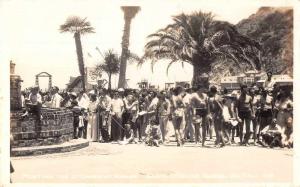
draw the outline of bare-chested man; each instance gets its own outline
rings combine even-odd
[[[200,139],[200,125],[201,123],[202,131],[202,146],[204,146],[206,137],[206,133],[208,126],[208,116],[209,112],[208,97],[206,93],[205,92],[206,87],[203,85],[198,85],[197,88],[197,92],[192,94],[191,99],[191,105],[193,109],[192,111],[193,117],[193,123],[195,127],[195,142],[196,144],[199,143]]]

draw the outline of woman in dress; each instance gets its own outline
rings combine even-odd
[[[87,138],[87,139],[92,141],[94,142],[98,141],[99,138],[98,137],[99,124],[98,123],[98,103],[96,94],[91,94],[90,97],[90,102],[88,108],[89,117],[88,118]]]

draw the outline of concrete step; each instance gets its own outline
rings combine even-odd
[[[56,145],[42,146],[22,147],[16,148],[12,148],[11,156],[13,157],[24,156],[28,156],[39,155],[57,153],[68,152],[77,150],[83,148],[88,147],[90,142],[85,139],[73,139],[69,141],[61,144]]]

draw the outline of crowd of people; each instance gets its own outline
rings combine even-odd
[[[60,93],[58,87],[53,87],[50,92],[40,93],[38,87],[33,87],[28,93],[24,92],[22,96],[25,110],[24,117],[32,113],[38,116],[38,120],[42,120],[41,107],[58,108],[67,108],[73,111],[74,119],[74,125],[73,139],[84,138],[94,142],[117,142],[121,144],[138,143],[144,143],[150,146],[158,146],[168,144],[175,133],[176,146],[182,146],[188,141],[207,146],[206,140],[214,141],[215,147],[222,147],[227,145],[236,144],[247,146],[251,145],[269,147],[293,147],[293,106],[292,89],[283,88],[275,86],[269,87],[270,76],[263,86],[253,85],[249,87],[242,83],[239,90],[229,91],[225,89],[220,91],[213,84],[209,88],[200,84],[191,88],[178,87],[160,91],[143,89],[139,90],[125,90],[121,88],[117,90],[95,89],[88,92],[81,91],[77,93],[73,92],[64,92]],[[170,129],[173,125],[174,134],[170,134]]]

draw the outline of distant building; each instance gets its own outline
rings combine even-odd
[[[165,90],[169,90],[170,88],[174,87],[175,83],[173,82],[167,82],[169,83],[165,83]]]
[[[185,88],[190,88],[191,86],[191,82],[189,81],[179,81],[175,82],[175,88],[177,86],[181,86]]]
[[[140,82],[138,83],[137,83],[139,88],[142,89],[148,89],[149,87],[149,85],[148,80],[144,79]]]
[[[245,84],[248,86],[250,86],[255,83],[259,86],[263,86],[263,84],[267,78],[266,73],[267,72],[260,72],[252,70],[251,70],[237,76],[228,76],[221,79],[221,89],[227,88],[225,89],[230,90],[236,90],[240,89],[240,84]],[[273,75],[272,78],[272,82],[276,83],[281,86],[282,85],[292,85],[293,80],[292,79],[289,75],[283,74],[285,75]]]
[[[97,87],[97,82],[98,84],[96,77],[91,73],[93,69],[94,68],[88,67],[86,67],[85,70],[86,75],[85,78],[85,85],[86,91],[92,90],[93,89]],[[75,77],[71,76],[68,84],[66,84],[66,91],[72,92],[70,91],[76,92],[80,92],[78,91],[82,90],[82,85],[81,76],[79,76]]]
[[[221,89],[227,88],[225,89],[230,90],[235,90],[240,89],[240,85],[243,84],[247,84],[245,85],[250,86],[260,80],[263,76],[264,75],[260,72],[254,70],[250,70],[237,76],[228,76],[221,79]]]

